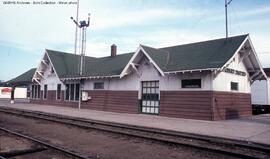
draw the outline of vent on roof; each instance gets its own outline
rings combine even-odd
[[[116,56],[117,52],[117,47],[114,43],[112,46],[111,44],[111,57],[112,57]]]

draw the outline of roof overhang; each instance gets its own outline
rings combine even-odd
[[[32,79],[32,83],[33,82],[40,84],[41,79],[44,77],[44,73],[45,69],[49,66],[50,63],[51,65],[52,66],[57,77],[58,79],[59,77],[57,73],[57,71],[54,66],[51,60],[49,55],[48,54],[46,49],[45,51],[40,62],[39,63],[39,64],[36,70]]]
[[[185,73],[190,73],[197,72],[210,71],[214,71],[220,69],[218,68],[206,68],[204,69],[196,69],[186,70],[172,71],[168,71],[163,73],[166,74],[170,74]]]
[[[259,60],[257,56],[256,52],[249,36],[249,34],[239,47],[234,54],[219,70],[220,71],[229,66],[229,65],[233,60],[238,53],[240,54],[240,61],[238,62],[243,62],[246,68],[250,78],[250,81],[251,83],[255,81],[256,80],[262,79],[266,79],[267,77]]]
[[[163,77],[164,75],[164,73],[156,63],[150,56],[143,48],[141,45],[137,48],[137,50],[131,58],[128,63],[124,68],[120,75],[120,79],[121,78],[128,74],[127,72],[130,67],[132,67],[134,70],[134,61],[138,56],[141,52],[142,53],[146,56],[150,63],[154,65],[154,66]]]
[[[118,78],[121,76],[119,75],[111,75],[107,76],[91,76],[77,77],[62,78],[59,80],[64,81],[71,81],[75,80],[88,79],[99,79],[114,78]]]
[[[33,82],[29,81],[21,81],[19,82],[5,82],[5,84],[8,84],[14,86],[26,86],[31,84]]]

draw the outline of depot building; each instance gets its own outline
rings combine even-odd
[[[32,71],[32,75],[28,72],[32,80],[29,89],[31,103],[62,106],[78,108],[78,103],[80,96],[80,91],[82,91],[83,96],[81,108],[86,109],[126,113],[137,113],[150,114],[171,117],[206,120],[221,120],[233,118],[251,116],[252,114],[251,101],[251,85],[255,80],[266,78],[251,42],[249,35],[242,35],[231,37],[162,48],[156,48],[140,45],[135,52],[122,54],[117,55],[117,46],[111,45],[111,55],[106,57],[98,58],[85,56],[83,71],[83,75],[79,75],[80,56],[73,54],[50,50],[46,50],[37,68]],[[19,81],[16,77],[13,81],[14,84]]]

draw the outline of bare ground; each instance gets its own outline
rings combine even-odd
[[[79,152],[84,155],[91,157],[97,158],[112,159],[159,159],[176,159],[182,158],[199,159],[213,159],[220,158],[218,159],[236,158],[234,157],[225,155],[213,152],[209,152],[189,147],[176,145],[168,144],[161,142],[139,138],[96,130],[90,129],[84,129],[72,126],[55,123],[42,120],[33,119],[15,116],[7,114],[0,113],[0,126],[9,129],[27,134],[30,136],[35,137],[44,141],[47,141],[58,146],[67,148],[74,151]],[[42,158],[46,158],[44,155]]]

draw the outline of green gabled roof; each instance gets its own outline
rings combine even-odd
[[[32,82],[32,79],[36,70],[36,68],[33,68],[29,70],[15,78],[12,79],[6,82],[6,83],[15,84],[27,84]]]
[[[194,43],[162,48],[158,49],[142,45],[141,46],[145,51],[153,60],[159,67],[163,72],[178,71],[186,70],[203,69],[212,69],[221,68],[234,54],[243,42],[249,35],[241,35],[239,36]],[[134,53],[127,53],[125,54],[120,54],[113,57],[94,58],[94,57],[85,56],[85,68],[84,72],[83,77],[98,76],[107,76],[120,75],[123,70],[128,63]],[[51,61],[60,79],[61,78],[70,78],[79,77],[79,62],[81,56],[57,51],[50,50],[46,50]]]
[[[218,39],[214,40],[207,41],[188,44],[176,46],[162,48],[160,49],[170,52],[169,61],[167,65],[163,70],[164,72],[171,71],[191,70],[198,69],[221,68],[234,54],[246,38],[247,38],[248,34],[247,35],[243,35],[227,38]]]
[[[85,64],[86,68],[85,72],[85,76],[107,76],[120,75],[122,71],[127,64],[134,53],[127,53],[125,54],[117,55],[113,57],[105,57],[96,59],[93,63],[90,62]]]
[[[83,77],[96,76],[106,76],[119,75],[133,54],[134,53],[128,53],[126,54],[118,55],[114,57],[109,57],[97,58],[86,56],[85,57],[85,64]],[[79,77],[79,72],[80,56],[78,55],[72,54],[56,51],[50,50],[46,50],[51,61],[56,71],[59,78],[70,78]]]
[[[74,54],[57,51],[45,49],[56,71],[59,78],[78,77],[79,77],[79,72],[80,56]],[[92,63],[94,62],[96,58],[92,57],[85,56],[85,63]]]
[[[169,52],[165,50],[152,48],[147,46],[141,45],[141,46],[146,52],[153,60],[159,67],[161,70],[166,69],[166,67],[170,59],[170,54]]]

